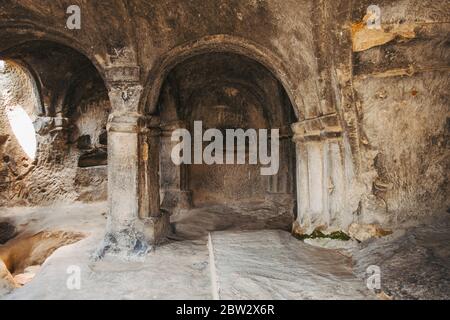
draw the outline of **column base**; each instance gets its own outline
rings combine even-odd
[[[156,245],[161,243],[165,241],[169,232],[170,228],[170,218],[169,214],[162,212],[160,216],[156,217],[149,217],[142,220],[144,225],[144,232],[148,242],[152,245]]]
[[[293,222],[292,229],[292,233],[295,237],[302,238],[309,235],[314,232],[315,228],[310,226],[311,225],[304,225],[306,224],[301,225],[297,220]]]
[[[192,191],[186,191],[174,189],[167,189],[163,191],[164,196],[161,207],[171,213],[175,212],[182,209],[188,209],[192,208]]]
[[[170,220],[168,214],[161,214],[160,216],[134,220],[127,223],[114,223],[108,220],[107,231],[103,240],[99,248],[93,255],[94,260],[100,259],[107,255],[114,256],[127,260],[133,260],[144,256],[153,249],[155,245],[159,244],[165,241],[170,228]]]

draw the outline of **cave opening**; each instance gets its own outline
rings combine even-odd
[[[279,228],[288,230],[294,219],[295,195],[295,149],[290,126],[295,120],[295,115],[289,99],[282,85],[266,67],[251,58],[234,53],[213,52],[196,55],[179,63],[168,74],[162,87],[158,104],[162,131],[160,161],[161,173],[160,180],[161,188],[162,208],[175,213],[172,218],[179,232],[190,233],[186,230],[180,231],[185,221],[198,221],[196,229],[212,230],[232,227],[250,229]],[[195,124],[201,123],[202,133],[217,129],[224,137],[232,130],[241,130],[245,132],[278,129],[279,135],[279,147],[278,151],[279,167],[275,174],[261,175],[262,164],[249,161],[250,153],[251,139],[245,139],[244,150],[244,161],[231,163],[213,164],[199,163],[175,165],[170,157],[175,144],[171,138],[174,130],[182,128],[188,130],[194,138]],[[237,148],[232,150],[237,158],[242,150]],[[224,160],[228,151],[225,147],[222,151]],[[207,142],[203,141],[202,150],[207,146]],[[192,141],[192,153],[195,147]],[[271,138],[269,133],[269,148]]]

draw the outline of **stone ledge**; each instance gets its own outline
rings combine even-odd
[[[108,132],[121,132],[138,133],[143,126],[144,128],[144,121],[143,117],[139,116],[129,116],[117,115],[119,116],[112,115],[108,123],[107,128]]]
[[[108,122],[107,129],[108,131],[113,132],[144,133],[142,132],[154,131],[159,134],[159,117],[154,116],[150,116],[150,117],[137,114],[131,114],[127,115],[121,114],[111,114]]]
[[[305,120],[300,122],[293,123],[291,127],[294,135],[293,138],[294,141],[317,141],[330,138],[337,138],[341,136],[343,131],[337,114],[331,114]]]

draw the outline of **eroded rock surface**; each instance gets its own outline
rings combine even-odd
[[[264,230],[265,231],[241,232],[215,232],[211,234],[209,245],[210,254],[213,255],[215,279],[213,285],[216,291],[216,296],[221,299],[373,299],[373,295],[353,273],[351,259],[331,250],[311,246],[300,241],[291,236],[288,232]]]
[[[443,218],[429,221],[425,224],[402,231],[398,231],[393,234],[380,239],[374,239],[362,243],[360,250],[354,251],[355,271],[361,279],[367,279],[368,274],[366,273],[368,266],[375,265],[379,267],[381,272],[381,290],[395,299],[450,299],[450,250],[448,245],[450,241],[450,218],[444,216]]]

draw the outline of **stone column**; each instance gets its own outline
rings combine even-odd
[[[340,148],[342,131],[336,114],[332,114],[295,123],[291,126],[294,133],[293,139],[296,145],[296,172],[297,194],[297,218],[293,228],[293,232],[300,235],[312,233],[316,229],[334,231],[331,229],[342,229],[340,215],[345,214],[341,211],[345,190],[343,175],[344,171]]]
[[[329,157],[329,175],[330,179],[329,194],[329,223],[330,227],[341,228],[345,228],[350,224],[351,220],[346,214],[345,201],[345,191],[346,187],[344,173],[344,169],[343,148],[339,139],[330,139],[328,143]]]
[[[109,95],[112,109],[108,122],[108,217],[106,235],[97,256],[100,257],[107,253],[118,255],[126,257],[145,254],[151,249],[151,245],[158,242],[164,237],[168,227],[168,221],[159,212],[159,200],[154,198],[154,193],[155,179],[159,169],[154,160],[155,155],[150,156],[150,152],[158,152],[152,137],[153,130],[148,128],[148,120],[140,112],[140,100],[143,89],[138,81],[139,77],[134,67],[110,69],[107,75],[110,80],[108,84]]]
[[[160,138],[161,134],[159,117],[155,116],[150,116],[146,118],[146,126],[143,132],[141,144],[140,142],[142,156],[141,159],[143,170],[141,170],[142,176],[141,182],[142,184],[141,200],[142,204],[140,207],[140,218],[142,219],[159,216],[160,212],[159,171],[160,171]]]
[[[174,164],[171,158],[171,153],[173,148],[178,142],[171,141],[172,132],[177,129],[187,128],[186,122],[179,120],[164,124],[161,128],[162,130],[161,157],[161,170],[162,174],[161,179],[161,184],[163,196],[162,207],[172,213],[182,209],[189,209],[192,205],[192,193],[188,189],[187,167],[183,164],[179,165]]]
[[[269,176],[268,192],[271,194],[292,194],[294,189],[293,180],[291,174],[293,166],[292,159],[293,146],[292,139],[292,133],[290,127],[281,127],[280,130],[279,140],[280,138],[279,144],[280,166],[277,174]]]

